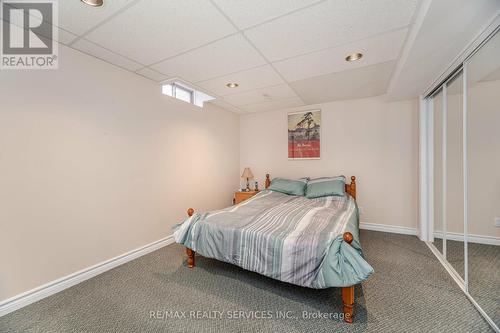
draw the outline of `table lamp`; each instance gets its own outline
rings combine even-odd
[[[246,191],[250,191],[249,183],[249,179],[253,179],[254,177],[249,167],[245,167],[243,173],[241,177],[245,179],[246,179]]]

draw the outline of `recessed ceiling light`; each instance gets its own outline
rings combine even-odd
[[[237,83],[227,83],[226,86],[230,88],[235,88],[239,86],[239,84]]]
[[[362,58],[363,56],[363,54],[361,53],[353,53],[349,55],[344,59],[349,62],[356,61]]]
[[[103,5],[103,0],[80,0],[84,3],[90,6],[97,7],[99,7]]]

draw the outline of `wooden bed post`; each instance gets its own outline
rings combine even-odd
[[[344,321],[348,323],[353,323],[354,297],[354,285],[347,287],[342,287],[342,297],[343,305]],[[343,237],[344,241],[350,244],[353,240],[353,235],[349,232],[344,232]]]
[[[345,184],[345,189],[347,193],[351,195],[355,200],[356,198],[356,178],[357,177],[353,176],[351,178],[351,183],[349,184]]]
[[[187,262],[187,264],[189,268],[193,268],[195,265],[195,251],[194,251],[191,249],[186,247],[186,252],[188,257]],[[193,208],[189,208],[187,211],[188,216],[190,217],[194,214],[194,210]]]
[[[266,190],[270,185],[271,181],[270,180],[270,175],[268,174],[266,174],[265,186]]]

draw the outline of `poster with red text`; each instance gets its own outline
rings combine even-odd
[[[288,114],[288,159],[320,159],[320,141],[321,137],[320,133],[321,129],[321,110],[312,110],[308,111],[304,111],[291,113]]]

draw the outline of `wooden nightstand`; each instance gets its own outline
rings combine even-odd
[[[250,198],[260,192],[258,191],[249,191],[245,192],[239,191],[237,191],[234,193],[233,204],[237,204],[241,202]]]

